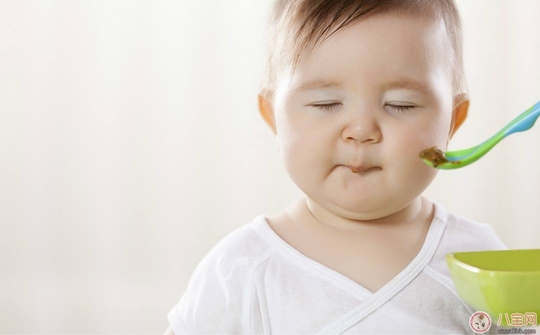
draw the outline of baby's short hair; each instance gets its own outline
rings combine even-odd
[[[467,89],[463,66],[463,47],[461,23],[461,18],[454,0],[275,0],[269,19],[265,67],[259,93],[268,100],[273,101],[276,86],[279,74],[285,69],[289,67],[294,71],[301,59],[308,56],[317,45],[344,27],[361,18],[373,15],[388,13],[393,13],[417,16],[428,16],[443,21],[453,48],[454,57],[452,76],[454,95],[466,93]]]

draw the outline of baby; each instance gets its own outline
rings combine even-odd
[[[441,205],[424,198],[422,194],[438,172],[418,158],[421,150],[434,146],[446,149],[450,139],[466,119],[469,105],[463,69],[460,19],[456,4],[451,0],[275,0],[271,18],[266,69],[259,97],[260,113],[275,135],[287,172],[305,196],[273,216],[260,215],[227,236],[207,254],[196,269],[180,301],[168,314],[170,334],[396,334],[474,333],[469,326],[469,318],[474,311],[458,297],[448,272],[445,257],[449,252],[506,249],[490,227],[447,212]]]

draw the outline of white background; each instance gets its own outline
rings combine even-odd
[[[158,334],[168,327],[166,314],[180,298],[197,263],[225,235],[260,214],[272,215],[301,195],[283,168],[272,134],[257,113],[257,90],[262,70],[266,19],[270,0],[207,0],[203,1],[97,0],[4,0],[0,2],[0,333],[91,333]],[[468,121],[457,133],[449,149],[462,149],[482,142],[540,99],[540,0],[460,0],[465,36],[465,64],[472,102]],[[491,225],[510,248],[540,248],[540,130],[538,125],[530,131],[507,138],[480,161],[464,169],[441,172],[426,194],[456,213]]]

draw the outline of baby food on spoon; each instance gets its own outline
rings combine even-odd
[[[420,158],[421,158],[430,162],[434,166],[432,167],[436,167],[439,165],[449,162],[446,157],[443,151],[442,151],[435,146],[424,150],[420,153]]]

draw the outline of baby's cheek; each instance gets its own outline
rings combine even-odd
[[[414,154],[419,153],[426,148],[436,145],[440,142],[440,139],[435,136],[436,133],[431,130],[421,130],[417,129],[409,132],[402,137],[399,141],[400,145],[400,150],[409,154],[414,153]]]
[[[307,142],[296,136],[289,136],[286,141],[282,141],[281,150],[283,161],[288,171],[294,176],[300,176],[312,167],[317,166],[315,159],[318,155],[311,154],[313,150],[311,143]]]
[[[426,126],[416,132],[417,144],[418,144],[417,149],[420,147],[420,151],[435,146],[445,151],[448,138],[449,127],[444,120],[440,120],[439,122],[427,124]]]
[[[404,164],[408,164],[411,171],[408,173],[428,174],[432,170],[436,170],[424,163],[419,154],[426,149],[435,146],[440,147],[445,145],[445,140],[444,136],[437,136],[437,134],[429,131],[423,132],[418,131],[409,135],[400,146],[400,154],[396,153],[396,157],[401,157]]]

